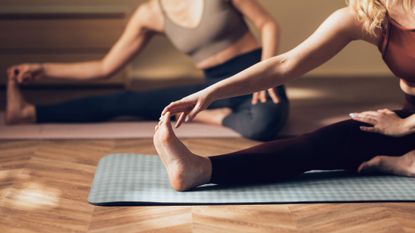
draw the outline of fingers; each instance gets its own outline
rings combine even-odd
[[[350,116],[353,120],[369,124],[374,125],[376,125],[378,121],[375,116],[367,114],[365,115],[352,113]]]
[[[162,117],[164,115],[169,111],[170,111],[170,110],[172,107],[174,103],[173,101],[172,103],[171,103],[163,109],[162,114],[161,112]]]
[[[276,92],[274,88],[272,88],[268,90],[268,94],[269,94],[273,102],[273,103],[277,104],[280,103],[280,99]]]
[[[380,113],[391,114],[395,114],[395,112],[394,112],[389,109],[381,109],[376,111]]]
[[[256,93],[253,93],[253,95],[251,103],[252,105],[256,105],[258,102],[258,94],[259,96],[258,92],[254,92]]]
[[[261,102],[262,103],[266,103],[267,101],[266,91],[261,91],[259,94],[259,98]]]
[[[185,112],[181,113],[175,125],[175,128],[179,128],[183,123],[184,122],[186,117],[187,117],[187,113],[183,113]]]
[[[25,84],[30,83],[33,79],[33,78],[32,74],[28,73],[21,75],[21,79],[20,77],[19,82]]]
[[[23,65],[21,66],[15,67],[14,72],[15,78],[19,83],[23,83],[26,79],[30,78],[29,68]]]
[[[181,101],[176,101],[171,103],[163,109],[162,114],[163,115],[164,115],[168,112],[171,112],[169,113],[174,114],[182,112],[191,111],[189,110],[190,106],[186,103],[180,102]]]
[[[251,102],[254,106],[255,105],[259,102],[258,101],[262,103],[266,103],[267,101],[267,91],[263,90],[265,91],[255,92],[253,95],[253,97]],[[279,100],[277,96],[274,91],[274,97],[271,96],[272,99],[278,102],[279,102]]]
[[[374,133],[381,133],[380,129],[379,129],[375,127],[371,127],[361,126],[360,129],[365,132]]]
[[[198,113],[202,110],[202,107],[200,103],[197,103],[195,107],[193,109],[188,115],[185,120],[185,122],[189,122],[193,120]]]
[[[14,80],[16,80],[17,74],[18,76],[19,71],[17,67],[14,66],[12,67],[7,70],[8,78]]]
[[[358,113],[357,115],[365,117],[367,116],[371,116],[375,117],[380,115],[380,113],[376,111],[364,111],[366,112]]]

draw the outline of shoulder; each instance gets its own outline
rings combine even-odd
[[[363,23],[359,19],[356,12],[350,7],[345,7],[335,11],[331,16],[331,18],[338,28],[346,33],[354,40],[363,40],[367,41],[371,43],[376,43],[380,34],[380,30],[376,35],[371,35],[364,30]]]
[[[164,19],[161,8],[160,7],[159,0],[150,0],[142,4],[137,8],[132,17],[132,20],[136,21],[138,23],[143,27],[149,30],[160,32],[162,32],[164,27]]]

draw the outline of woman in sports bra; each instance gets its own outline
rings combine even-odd
[[[276,22],[255,0],[152,0],[141,5],[132,17],[124,33],[103,60],[70,64],[24,64],[9,68],[8,94],[6,120],[7,124],[62,122],[91,122],[104,121],[121,116],[131,116],[154,120],[158,118],[164,106],[173,101],[200,90],[241,71],[264,59],[274,56],[277,52],[278,34]],[[130,60],[141,52],[152,37],[157,34],[165,35],[180,51],[189,55],[199,69],[203,70],[206,78],[203,84],[182,86],[142,92],[123,92],[111,95],[88,97],[51,105],[34,105],[26,102],[18,90],[18,84],[45,78],[80,80],[104,79],[109,78],[122,69]],[[209,124],[223,125],[232,129],[249,138],[259,140],[269,140],[275,137],[285,123],[288,116],[288,102],[283,85],[250,95],[222,100],[212,104],[208,110],[200,114],[197,121]],[[258,42],[248,28],[245,19],[250,20],[260,30],[262,43]]]
[[[227,79],[189,96],[170,104],[163,112],[164,116],[156,128],[154,141],[159,154],[166,167],[173,188],[182,191],[207,183],[226,184],[273,182],[295,176],[310,170],[342,169],[361,172],[382,172],[405,176],[415,176],[415,12],[415,0],[349,0],[348,7],[336,11],[306,40],[291,51],[261,62]],[[192,153],[176,138],[170,124],[170,114],[181,114],[178,126],[185,120],[190,121],[202,110],[217,100],[245,94],[285,83],[323,64],[338,53],[353,40],[361,40],[379,47],[386,64],[401,81],[401,87],[406,97],[405,105],[401,110],[393,111],[386,109],[349,114],[352,119],[336,123],[297,137],[264,143],[241,151],[207,158]]]

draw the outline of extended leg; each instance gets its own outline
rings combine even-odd
[[[172,130],[164,130],[171,128],[165,120],[159,127],[154,140],[158,151],[168,170],[170,165],[171,158],[181,165],[181,169],[177,169],[169,175],[171,182],[180,184],[180,190],[185,190],[209,182],[219,184],[229,184],[256,183],[277,181],[298,175],[306,171],[316,169],[345,169],[355,171],[361,163],[380,154],[400,156],[413,150],[415,143],[415,134],[400,138],[396,138],[362,132],[359,127],[363,124],[349,120],[328,126],[314,132],[290,139],[278,140],[261,144],[238,152],[210,157],[208,161],[192,153],[177,139]]]
[[[58,122],[96,122],[109,120],[116,117],[123,116],[127,116],[138,117],[146,119],[158,119],[163,108],[172,102],[206,87],[209,83],[208,82],[201,84],[175,87],[141,92],[130,92],[130,91],[107,95],[86,97],[46,106],[36,106],[37,123]]]

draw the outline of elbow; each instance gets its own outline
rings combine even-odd
[[[293,61],[283,54],[269,59],[264,61],[265,65],[262,69],[264,71],[259,75],[264,78],[253,81],[256,82],[264,82],[260,85],[264,85],[268,88],[283,85],[290,80],[295,77],[295,66]]]
[[[117,70],[107,66],[104,61],[99,61],[99,66],[98,64],[99,69],[97,77],[97,80],[108,80],[112,78],[112,76],[116,74]]]
[[[280,80],[284,80],[288,79],[293,76],[294,76],[295,70],[295,65],[293,61],[286,54],[282,54],[273,58],[269,61],[271,64],[271,68],[267,74],[268,76],[279,77]]]
[[[269,32],[273,34],[278,34],[280,28],[276,20],[271,17],[268,17],[267,19],[263,21],[259,27],[260,27],[261,31],[265,32]]]
[[[102,72],[99,76],[98,79],[103,81],[111,79],[113,77],[114,73],[106,71]]]

